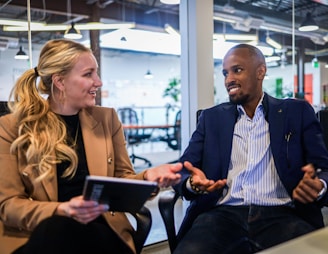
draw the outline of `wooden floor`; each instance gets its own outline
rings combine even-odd
[[[163,241],[165,242],[161,242],[151,245],[145,246],[143,249],[141,254],[170,254],[169,246],[168,245],[167,241]]]

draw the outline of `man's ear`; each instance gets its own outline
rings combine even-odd
[[[266,70],[266,66],[265,64],[261,64],[258,68],[258,73],[257,71],[258,77],[259,80],[263,80],[265,77],[266,72],[267,68]]]
[[[60,74],[55,74],[53,75],[52,76],[52,80],[53,84],[58,90],[63,91],[64,89],[64,85],[62,76],[58,75]]]

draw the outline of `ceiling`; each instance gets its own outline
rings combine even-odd
[[[179,30],[179,6],[162,4],[159,0],[47,0],[32,0],[31,5],[31,21],[44,21],[50,24],[56,23],[69,24],[73,21],[77,23],[83,23],[100,20],[106,23],[116,20],[127,22],[135,22],[137,27],[158,31],[163,30],[166,23]],[[214,33],[258,34],[260,41],[265,42],[266,35],[281,43],[288,54],[289,62],[292,43],[292,20],[293,14],[292,0],[214,0]],[[328,62],[328,49],[326,49],[326,42],[328,31],[328,0],[294,0],[295,40],[296,49],[302,49],[306,52],[305,61],[311,61],[315,55],[321,62]],[[26,0],[0,0],[0,18],[5,18],[27,20]],[[307,12],[311,12],[320,29],[314,32],[306,32],[300,33],[297,29]],[[63,37],[63,32],[32,32],[32,42],[41,44],[50,39]],[[21,43],[27,42],[27,32],[6,32],[0,29],[0,37],[18,38]],[[83,31],[87,36],[89,32]],[[71,1],[70,11],[68,6]],[[104,33],[109,31],[100,31]]]

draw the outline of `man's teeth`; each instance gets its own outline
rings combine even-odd
[[[229,92],[233,92],[238,90],[239,88],[238,87],[234,87],[234,88],[229,89]]]

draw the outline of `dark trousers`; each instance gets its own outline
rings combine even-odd
[[[219,206],[198,216],[194,222],[191,228],[181,240],[173,254],[187,254],[200,253],[212,254],[225,253],[246,254],[255,252],[278,244],[315,230],[316,229],[302,219],[295,215],[293,208],[281,206],[270,207],[256,206]]]
[[[12,253],[15,254],[77,254],[87,254],[91,253],[98,254],[108,254],[112,253],[115,254],[119,253],[126,254],[131,254],[132,252],[106,223],[102,217],[100,217],[96,220],[85,225],[78,222],[71,218],[60,216],[53,216],[41,222],[32,233],[27,243]]]

